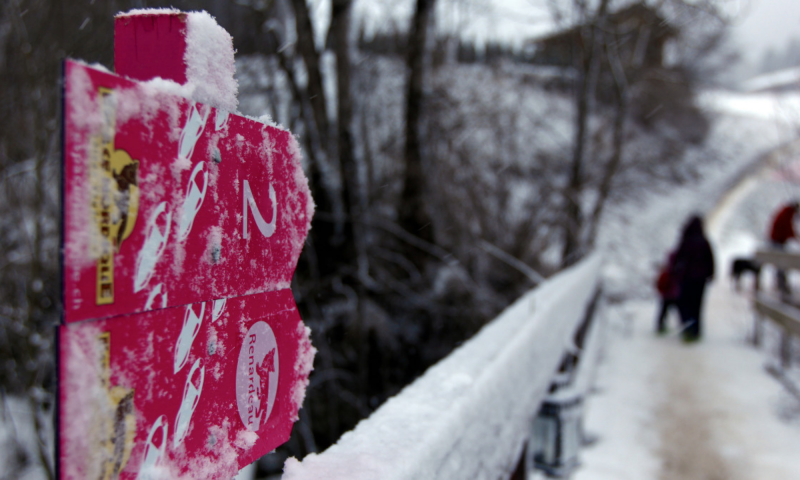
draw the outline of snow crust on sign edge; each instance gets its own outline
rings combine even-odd
[[[311,329],[299,321],[297,328],[298,342],[298,352],[294,367],[295,375],[296,380],[292,386],[290,394],[291,402],[293,404],[291,421],[296,422],[299,418],[299,411],[303,405],[307,387],[309,383],[309,377],[310,373],[313,369],[313,363],[317,350],[312,344],[310,338]]]
[[[107,393],[103,388],[101,382],[101,352],[97,347],[97,340],[102,332],[99,326],[89,323],[65,328],[61,326],[60,342],[59,403],[59,423],[58,428],[61,432],[61,466],[65,478],[92,478],[99,474],[99,455],[92,453],[92,447],[100,441],[97,422],[98,414],[103,412],[107,402]]]
[[[101,236],[98,230],[83,228],[88,222],[92,222],[93,214],[91,210],[91,194],[89,187],[91,171],[82,165],[73,165],[72,169],[64,174],[75,176],[85,181],[74,184],[72,195],[64,198],[65,228],[70,234],[65,236],[64,247],[64,258],[66,263],[81,268],[89,265],[96,260],[107,245],[108,240]],[[84,158],[90,158],[90,145],[84,138],[89,131],[100,131],[103,119],[99,106],[95,99],[95,95],[91,80],[84,70],[65,67],[66,88],[64,94],[66,98],[64,117],[69,127],[64,130],[67,140],[75,143],[74,154]],[[74,61],[78,64],[88,66],[86,62]]]
[[[294,246],[299,253],[301,251],[311,227],[311,223],[315,212],[316,206],[309,186],[308,179],[302,167],[302,151],[298,140],[296,136],[289,131],[288,148],[288,152],[293,165],[294,175],[294,180],[296,191],[295,195],[303,195],[307,200],[305,204],[305,221],[303,227],[303,231],[302,238],[297,238],[298,242]]]

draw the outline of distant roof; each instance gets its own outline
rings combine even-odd
[[[800,89],[800,67],[792,68],[780,70],[757,76],[746,81],[741,84],[741,89],[746,92],[756,92],[772,90],[779,90]]]
[[[647,17],[659,25],[658,34],[661,38],[674,36],[677,32],[655,9],[645,5],[638,4],[634,4],[607,14],[607,23],[616,26],[623,26],[627,23],[638,18]],[[571,37],[577,33],[577,29],[582,25],[574,25],[570,27],[556,31],[552,30],[543,35],[531,38],[528,42],[535,43],[546,42],[567,37]]]

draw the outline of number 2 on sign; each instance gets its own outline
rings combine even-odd
[[[243,186],[243,239],[249,239],[248,226],[248,204],[257,226],[262,235],[267,238],[271,237],[275,232],[277,216],[278,212],[275,192],[271,184],[269,186],[269,196],[272,206],[272,219],[268,224],[263,218],[257,206],[248,181],[244,179]]]

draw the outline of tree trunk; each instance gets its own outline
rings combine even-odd
[[[610,159],[605,167],[599,188],[598,195],[589,223],[589,242],[593,242],[597,232],[600,219],[605,205],[611,191],[611,185],[622,161],[624,145],[625,121],[628,112],[629,100],[629,83],[615,44],[607,46],[608,62],[615,81],[615,90],[617,102],[613,126],[612,139],[612,151]]]
[[[609,0],[602,0],[595,15],[585,15],[586,20],[585,34],[582,34],[583,44],[579,46],[580,54],[575,61],[578,72],[574,147],[570,168],[568,184],[565,190],[564,242],[561,261],[562,268],[575,263],[579,258],[582,246],[581,240],[584,223],[581,201],[583,186],[583,173],[587,136],[588,122],[591,111],[591,105],[594,95],[594,85],[599,67],[599,58],[597,50],[602,42],[603,33],[599,27],[606,16]],[[585,4],[581,3],[581,7],[588,8]]]
[[[343,242],[341,246],[342,254],[339,259],[341,263],[350,264],[355,258],[355,238],[354,227],[355,221],[359,214],[359,188],[358,175],[354,152],[352,128],[353,109],[350,88],[350,76],[351,70],[349,50],[349,31],[352,0],[332,0],[332,8],[331,23],[329,33],[329,44],[336,57],[337,91],[337,150],[340,170],[342,177],[342,197],[346,220],[343,227]]]
[[[317,161],[309,173],[312,191],[328,193],[316,196],[317,213],[312,221],[310,240],[315,246],[317,263],[316,268],[319,275],[326,276],[335,273],[341,265],[338,248],[345,243],[345,220],[341,214],[342,209],[340,194],[326,185],[323,176],[322,163],[336,157],[335,143],[331,139],[325,91],[323,86],[319,53],[314,42],[315,37],[306,0],[290,0],[294,11],[296,34],[296,48],[304,62],[307,78],[307,83],[304,98],[297,98],[300,103],[308,102],[313,118],[313,123],[306,120],[308,140],[313,147],[318,146],[314,153]],[[279,57],[287,72],[291,71],[292,66],[280,52]],[[292,72],[289,76],[292,83],[296,83]]]
[[[406,113],[406,135],[404,152],[406,168],[399,208],[399,225],[409,233],[429,243],[434,241],[432,224],[424,202],[425,181],[421,155],[421,122],[423,102],[423,81],[425,49],[428,24],[437,0],[417,0],[409,38],[407,62],[409,73]],[[420,250],[409,247],[406,252],[409,258],[419,269],[427,258]]]
[[[322,145],[329,146],[329,126],[325,92],[323,87],[319,55],[314,42],[314,35],[306,0],[291,0],[295,15],[297,41],[295,42],[306,67],[307,77],[307,88],[308,98],[311,104],[316,125]],[[328,148],[328,153],[332,150]]]

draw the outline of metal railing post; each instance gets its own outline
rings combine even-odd
[[[789,369],[791,362],[791,335],[789,331],[784,327],[781,331],[781,343],[780,347],[781,365],[784,370]]]
[[[759,312],[755,312],[754,317],[754,326],[752,338],[752,342],[755,347],[760,347],[761,343],[762,334],[763,328],[763,317]]]

